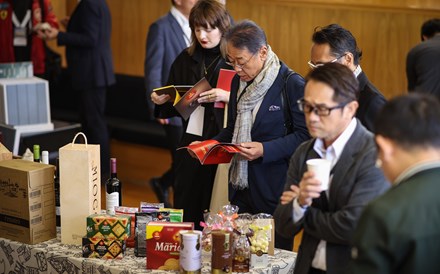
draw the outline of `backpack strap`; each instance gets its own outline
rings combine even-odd
[[[287,135],[293,132],[293,119],[292,114],[290,110],[290,106],[291,106],[289,98],[287,91],[288,81],[291,76],[297,73],[289,68],[288,73],[284,78],[284,84],[283,88],[281,92],[281,103],[284,114],[284,119],[285,135]]]

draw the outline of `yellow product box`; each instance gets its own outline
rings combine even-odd
[[[36,244],[56,237],[55,205],[54,182],[54,166],[17,159],[13,160],[0,161],[0,233],[1,237],[28,244]]]
[[[131,216],[127,215],[119,215],[97,214],[93,214],[88,216],[86,221],[87,225],[86,229],[88,238],[100,238],[111,239],[126,240],[130,236],[131,224]]]
[[[173,223],[169,222],[148,222],[146,229],[146,254],[147,256],[146,269],[173,270],[179,270],[180,239],[180,234],[178,233],[182,230],[193,230],[194,224],[190,222]]]

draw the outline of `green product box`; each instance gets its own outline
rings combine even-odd
[[[87,217],[87,237],[92,238],[111,239],[126,240],[130,236],[131,222],[131,216],[127,215],[119,215],[97,214],[93,214]]]

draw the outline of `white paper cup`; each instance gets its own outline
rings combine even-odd
[[[306,161],[308,171],[312,171],[315,175],[315,178],[321,182],[321,191],[324,191],[328,189],[329,183],[331,164],[332,163],[328,160],[324,159],[317,158],[319,159],[311,159]]]

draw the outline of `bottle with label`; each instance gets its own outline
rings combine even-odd
[[[42,150],[41,157],[41,162],[44,164],[49,164],[49,155],[48,151],[44,150],[43,152]]]
[[[117,177],[116,158],[111,158],[110,161],[110,178],[107,180],[106,185],[106,210],[108,214],[110,214],[114,215],[115,213],[115,207],[117,206],[121,206],[122,204],[122,194],[121,196],[122,185],[120,181]]]
[[[60,175],[59,168],[59,158],[56,158],[56,163],[54,180],[54,184],[55,200],[56,220],[56,226],[59,227],[60,227],[60,219],[61,221],[60,212],[60,182],[59,173]]]
[[[40,146],[36,144],[33,146],[33,150],[34,162],[38,162],[39,164],[40,160]]]

